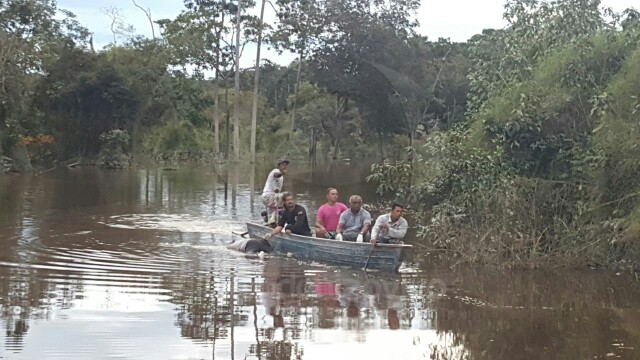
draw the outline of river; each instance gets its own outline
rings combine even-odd
[[[253,258],[225,249],[236,237],[231,231],[242,231],[245,221],[259,219],[262,208],[259,195],[270,167],[239,165],[226,168],[209,166],[168,169],[140,169],[105,171],[95,168],[61,169],[43,174],[0,174],[0,351],[0,359],[454,359],[640,359],[640,285],[631,275],[597,271],[502,271],[479,268],[440,268],[418,247],[414,257],[396,274],[374,273],[302,262],[286,257]],[[293,162],[284,185],[312,215],[323,202],[326,187],[337,185],[344,203],[352,193],[360,193],[368,203],[376,199],[372,186],[363,181],[368,167],[359,165],[320,166],[313,170]]]

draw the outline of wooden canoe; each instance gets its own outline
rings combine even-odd
[[[309,261],[316,261],[325,263],[358,268],[364,268],[370,253],[371,255],[366,269],[372,269],[397,272],[408,251],[412,249],[412,245],[402,244],[379,244],[371,251],[372,247],[371,243],[360,243],[317,238],[283,233],[275,236],[270,240],[275,251],[281,253],[291,253],[298,259]],[[247,222],[247,229],[251,238],[263,238],[273,230],[263,225]]]

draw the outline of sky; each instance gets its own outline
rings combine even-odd
[[[440,38],[448,38],[452,41],[459,42],[465,41],[487,28],[503,28],[507,23],[501,18],[506,0],[423,0],[417,16],[420,25],[418,32],[433,40]],[[94,45],[99,49],[111,42],[113,37],[110,31],[110,19],[102,10],[111,7],[119,9],[124,16],[126,22],[134,26],[136,33],[151,37],[151,29],[145,14],[133,4],[132,0],[58,0],[58,7],[73,12],[83,26],[87,27],[94,35]],[[178,15],[184,8],[183,2],[179,0],[135,0],[138,4],[145,8],[150,9],[153,20],[166,19],[171,19]],[[630,7],[639,7],[640,2],[636,0],[602,0],[602,5],[620,11]],[[286,65],[296,58],[293,54],[285,54],[279,55],[274,51],[265,49],[262,54],[263,59],[269,59],[282,65]],[[247,46],[241,62],[241,67],[251,67],[255,61],[255,46]],[[265,12],[265,20],[272,23],[275,19],[275,14],[273,9],[267,6]],[[156,24],[156,34],[160,33]]]

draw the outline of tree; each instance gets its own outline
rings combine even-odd
[[[114,129],[128,129],[134,121],[138,106],[134,93],[127,87],[122,78],[109,63],[104,54],[96,55],[76,49],[69,49],[61,54],[59,61],[46,67],[47,75],[41,80],[36,91],[36,105],[41,112],[48,114],[48,126],[59,139],[60,156],[68,156],[77,154],[88,155],[98,154],[99,135]]]
[[[318,35],[323,31],[327,22],[327,18],[324,13],[324,8],[330,3],[311,0],[306,1],[286,0],[278,0],[277,3],[279,7],[278,15],[279,21],[278,27],[272,37],[271,41],[277,48],[290,50],[298,55],[296,81],[294,91],[294,96],[291,108],[291,114],[290,139],[296,128],[297,93],[301,80],[302,69],[307,49],[312,47]]]
[[[255,17],[238,13],[238,5],[225,1],[207,1],[185,0],[186,9],[175,20],[158,20],[163,33],[175,55],[175,64],[184,67],[185,72],[187,64],[195,65],[200,71],[211,70],[215,71],[213,84],[214,104],[213,118],[214,138],[214,146],[218,154],[220,149],[219,120],[219,90],[221,82],[225,90],[224,101],[228,101],[228,82],[236,64],[235,55],[237,46],[241,54],[246,42],[251,41],[256,27],[256,21]],[[239,46],[226,36],[235,36],[228,24],[237,23],[236,16],[240,16],[239,20],[244,23],[243,41]],[[254,2],[246,0],[242,11],[246,12],[248,8],[254,6]],[[227,140],[227,149],[230,144]]]
[[[0,142],[7,153],[23,133],[42,131],[42,124],[39,117],[32,113],[30,105],[33,94],[33,86],[47,64],[57,61],[61,53],[72,48],[86,48],[89,36],[88,31],[78,24],[73,13],[56,8],[55,1],[47,0],[10,0],[0,2]]]
[[[225,82],[228,75],[228,70],[233,61],[232,45],[223,37],[229,33],[229,29],[225,22],[229,14],[229,5],[224,1],[213,1],[202,3],[195,1],[185,1],[186,11],[183,11],[175,20],[163,20],[159,21],[163,35],[167,40],[174,54],[176,65],[192,64],[203,71],[214,70],[213,91],[213,97],[214,105],[212,125],[214,134],[214,151],[218,154],[220,150],[220,138],[219,91],[220,79],[224,76]]]
[[[313,81],[343,101],[353,100],[363,114],[371,114],[374,108],[378,114],[383,111],[392,117],[377,117],[383,122],[398,123],[402,113],[389,114],[389,108],[381,109],[381,104],[390,103],[387,99],[390,89],[389,84],[372,64],[383,64],[388,67],[399,67],[401,59],[405,58],[409,61],[420,61],[419,57],[412,57],[407,43],[417,23],[410,20],[412,12],[420,5],[414,1],[379,1],[354,0],[345,2],[327,1],[322,14],[323,20],[316,20],[315,23],[322,23],[323,27],[316,37],[309,61],[309,65],[313,74]],[[376,131],[382,136],[381,131],[388,129],[391,131],[396,130],[395,126],[387,126],[382,123],[375,126]],[[337,106],[336,111],[350,108],[345,106]],[[369,125],[373,123],[365,119]],[[343,118],[338,114],[337,119]]]
[[[120,9],[111,6],[101,9],[102,12],[109,17],[111,21],[110,26],[110,30],[112,34],[113,38],[112,46],[116,46],[118,37],[122,37],[126,39],[131,39],[136,31],[132,25],[126,23],[124,15],[121,13]]]
[[[340,140],[344,138],[353,138],[353,134],[361,129],[360,119],[357,108],[346,97],[333,95],[326,92],[311,84],[303,82],[300,86],[298,97],[300,107],[299,112],[300,117],[298,123],[298,127],[306,129],[313,129],[313,133],[328,137],[330,146],[329,152],[332,159],[337,159],[340,152]],[[292,102],[294,94],[289,101]]]
[[[234,92],[234,127],[233,138],[234,160],[239,162],[240,156],[240,127],[239,112],[240,90],[240,46],[241,24],[242,0],[237,0],[236,20],[235,37],[235,63]]]
[[[584,40],[599,30],[612,27],[612,23],[602,16],[599,8],[600,0],[560,0],[551,2],[531,0],[509,0],[505,6],[504,17],[509,24],[508,28],[501,30],[485,30],[482,34],[472,37],[469,42],[469,52],[474,64],[470,74],[469,111],[475,113],[480,110],[489,97],[529,78],[536,64],[548,54],[568,44]]]

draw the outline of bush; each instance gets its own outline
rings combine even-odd
[[[577,265],[610,264],[623,259],[634,252],[609,243],[611,230],[591,221],[588,212],[589,192],[584,180],[578,177],[564,181],[522,176],[505,160],[501,146],[480,148],[469,145],[470,132],[460,126],[446,132],[434,132],[427,137],[425,145],[416,149],[414,164],[402,161],[374,165],[368,180],[378,183],[378,193],[404,199],[417,226],[418,235],[435,247],[456,255],[457,261],[496,265],[536,266],[542,263],[557,265]],[[594,166],[587,161],[579,162],[593,155],[587,152],[577,152],[566,157],[574,157],[573,162],[584,167]]]
[[[640,171],[640,128],[638,124],[640,119],[640,61],[640,50],[636,52],[624,62],[621,70],[611,82],[606,90],[606,105],[604,109],[600,124],[595,130],[594,141],[601,154],[601,160],[593,175],[595,181],[593,190],[594,204],[596,214],[600,219],[607,220],[619,219],[623,220],[625,231],[624,239],[640,241],[640,179],[638,175]]]
[[[14,150],[14,156],[17,168],[21,170],[43,169],[52,166],[55,158],[55,141],[53,136],[40,134],[40,135],[22,137],[15,145]]]
[[[111,130],[111,131],[101,134],[99,138],[100,140],[99,165],[102,167],[112,169],[127,168],[131,166],[131,156],[129,153],[130,138],[127,132],[123,130]]]

